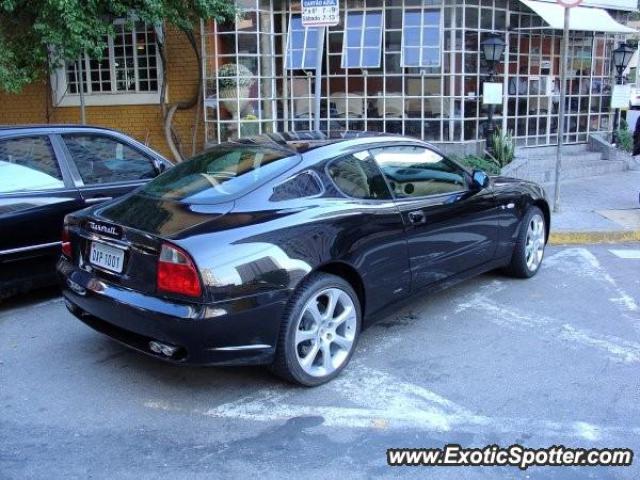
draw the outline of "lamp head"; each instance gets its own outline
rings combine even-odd
[[[487,62],[494,63],[498,62],[502,57],[506,45],[504,41],[500,36],[493,35],[484,39],[481,43],[481,49],[484,57]]]
[[[621,43],[618,48],[613,50],[613,63],[619,75],[621,75],[628,65],[632,57],[635,52],[635,50],[625,43]]]

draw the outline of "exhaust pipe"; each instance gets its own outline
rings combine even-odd
[[[179,347],[172,346],[156,341],[150,341],[148,345],[150,350],[156,354],[160,354],[166,357],[171,357],[175,354]]]

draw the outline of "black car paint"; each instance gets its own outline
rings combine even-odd
[[[68,219],[75,247],[73,261],[62,258],[58,265],[69,310],[92,327],[150,355],[147,341],[156,340],[181,347],[184,353],[173,360],[194,364],[232,364],[269,363],[273,357],[282,314],[292,293],[311,272],[322,271],[340,275],[350,280],[364,306],[365,324],[397,302],[406,300],[413,294],[423,294],[475,274],[503,266],[509,262],[522,216],[533,203],[543,208],[549,227],[548,207],[542,189],[533,183],[499,177],[492,179],[486,188],[414,200],[358,200],[345,197],[323,172],[332,159],[351,152],[391,144],[428,145],[418,140],[366,138],[341,142],[305,152],[297,166],[244,195],[222,203],[205,206],[151,199],[135,192],[120,199],[73,215]],[[204,292],[202,298],[195,300],[161,294],[155,291],[155,263],[162,241],[169,241],[189,252],[201,272]],[[122,239],[112,239],[129,249],[128,268],[121,277],[84,264],[91,239],[105,240],[104,236],[86,233],[85,225],[88,220],[123,226]],[[304,171],[315,171],[322,182],[323,193],[315,197],[272,201],[274,186]],[[408,221],[407,211],[421,210],[427,223],[415,225]]]
[[[69,125],[44,125],[40,126],[22,126],[0,127],[0,141],[28,137],[48,137],[63,177],[64,188],[52,190],[32,191],[20,191],[9,193],[0,193],[0,299],[13,293],[38,286],[55,283],[55,265],[60,253],[60,244],[63,221],[67,214],[125,194],[145,183],[147,180],[122,182],[93,186],[84,185],[61,136],[67,134],[82,134],[112,138],[125,144],[147,156],[164,170],[172,164],[156,152],[122,133],[104,128]]]

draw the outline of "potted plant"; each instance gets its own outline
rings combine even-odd
[[[497,162],[500,167],[503,167],[512,162],[515,156],[515,142],[513,138],[513,133],[511,130],[504,133],[500,130],[496,130],[491,137],[491,144],[493,153],[492,158]]]
[[[249,101],[248,97],[250,89],[255,82],[254,74],[245,66],[241,64],[224,64],[219,68],[217,73],[219,90],[218,95],[221,103],[234,119],[237,119]]]
[[[254,114],[249,114],[242,118],[240,129],[240,137],[249,137],[254,136],[259,134],[259,128],[258,119]]]

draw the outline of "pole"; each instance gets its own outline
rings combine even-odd
[[[84,125],[86,124],[85,100],[84,97],[84,79],[83,70],[84,52],[80,58],[78,62],[79,80],[78,78],[79,88],[80,108],[81,120],[81,124]]]
[[[567,62],[568,55],[570,8],[564,7],[564,28],[562,44],[562,49],[560,69],[560,95],[559,112],[557,132],[558,136],[558,141],[556,155],[555,183],[554,190],[554,204],[553,211],[558,213],[560,206],[560,181],[561,169],[562,149],[564,138],[566,92]]]
[[[494,111],[494,107],[493,103],[488,105],[488,113],[486,135],[486,150],[492,155],[494,155],[493,147],[492,142],[492,138],[495,130],[495,126],[493,121]],[[493,82],[494,74],[494,70],[495,66],[493,61],[491,61],[489,67],[489,72],[488,83]]]
[[[315,109],[314,130],[319,131],[321,130],[321,99],[322,77],[322,68],[324,45],[325,27],[319,28],[318,37],[318,42],[316,51],[317,53],[315,75],[315,88],[314,97],[315,104],[314,111]]]
[[[612,131],[612,144],[617,144],[618,140],[618,132],[620,117],[620,109],[616,108],[614,112],[613,126]],[[615,84],[620,86],[623,82],[622,77],[622,73],[620,69],[618,69],[615,79]]]
[[[636,52],[636,69],[635,78],[636,88],[640,87],[640,40],[637,45]]]
[[[503,70],[503,77],[502,79],[503,85],[501,130],[504,132],[508,132],[508,99],[509,77],[510,75],[507,61]],[[505,35],[505,46],[506,58],[508,58],[510,50],[511,40],[510,31],[511,27],[509,6],[507,6],[507,20],[506,27],[507,31]]]

